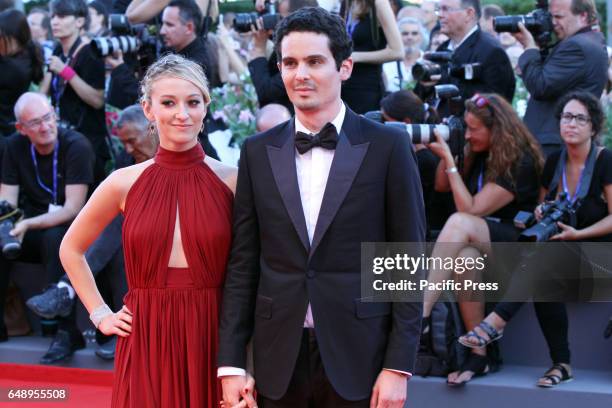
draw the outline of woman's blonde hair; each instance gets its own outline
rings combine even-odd
[[[203,69],[200,65],[193,61],[176,54],[166,54],[159,59],[150,66],[141,82],[141,102],[151,103],[151,93],[153,84],[158,80],[162,78],[172,77],[182,79],[191,83],[200,89],[206,105],[210,103],[210,96],[207,79]]]
[[[487,170],[485,176],[486,181],[495,181],[499,176],[508,177],[513,183],[517,181],[513,179],[512,172],[514,166],[519,165],[524,154],[530,155],[534,163],[538,180],[541,175],[544,160],[538,143],[507,101],[498,94],[478,94],[465,102],[466,112],[472,114],[481,121],[486,128],[490,130],[491,137],[489,153],[487,160]]]

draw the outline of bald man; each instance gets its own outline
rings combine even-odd
[[[264,132],[278,125],[287,121],[291,118],[291,113],[285,106],[278,104],[272,103],[264,106],[256,112],[256,126],[257,132]]]
[[[14,207],[18,205],[18,197],[23,196],[24,218],[16,223],[9,233],[22,240],[21,251],[16,260],[42,263],[46,270],[47,283],[55,283],[64,273],[58,255],[60,243],[70,223],[76,216],[85,203],[89,186],[93,181],[94,152],[88,140],[75,131],[58,128],[55,112],[43,95],[35,93],[25,93],[18,100],[14,107],[17,133],[7,139],[2,167],[0,190],[0,201],[4,200]],[[74,290],[70,287],[64,287],[62,300],[68,305],[59,316],[45,316],[59,318],[59,330],[48,351],[41,359],[41,363],[48,364],[60,361],[68,357],[77,349],[85,346],[81,333],[76,327],[74,305],[70,298],[74,298]],[[2,318],[9,273],[13,262],[0,253],[0,319]],[[4,322],[0,320],[0,339],[5,331]]]

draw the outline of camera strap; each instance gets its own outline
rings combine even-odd
[[[52,189],[46,186],[42,181],[39,174],[38,162],[37,162],[35,149],[33,144],[30,144],[30,148],[31,156],[34,167],[36,178],[39,185],[42,189],[51,194],[54,205],[57,205],[57,188],[58,162],[59,140],[59,135],[54,148],[52,165],[53,181]]]
[[[548,194],[553,194],[553,197],[556,196],[556,191],[561,179],[563,190],[567,195],[569,201],[573,205],[582,200],[587,194],[590,187],[595,165],[597,154],[597,150],[596,145],[592,144],[584,167],[581,171],[578,183],[574,195],[570,197],[567,181],[566,171],[567,157],[567,150],[564,148],[561,152],[553,178],[549,186]]]

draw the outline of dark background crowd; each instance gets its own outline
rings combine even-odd
[[[342,98],[347,107],[374,120],[402,125],[413,139],[424,195],[430,240],[477,237],[479,241],[514,242],[521,232],[512,223],[517,211],[533,212],[543,199],[539,192],[560,186],[554,171],[576,144],[564,135],[586,133],[590,146],[604,146],[607,136],[606,117],[611,80],[610,49],[605,46],[601,17],[592,0],[553,0],[529,5],[530,22],[524,27],[498,5],[485,5],[476,0],[422,0],[418,5],[398,0],[299,0],[257,1],[246,10],[214,0],[53,0],[18,11],[10,0],[0,3],[0,247],[0,319],[4,313],[11,272],[20,261],[42,263],[46,275],[35,285],[48,288],[26,302],[55,341],[40,362],[53,363],[65,359],[85,344],[76,319],[75,293],[58,260],[58,248],[64,233],[97,185],[114,169],[152,159],[159,143],[139,105],[139,81],[148,66],[165,52],[178,53],[203,65],[214,98],[199,138],[207,155],[224,160],[228,145],[238,148],[242,139],[288,120],[293,111],[278,70],[273,31],[282,17],[300,8],[321,6],[341,16],[353,41],[354,68],[350,79],[343,84]],[[612,193],[612,158],[606,149],[593,160],[592,190],[580,194],[589,207],[580,211],[574,237],[564,229],[554,232],[569,240],[608,240],[611,233],[607,196]],[[107,303],[117,310],[126,289],[121,242],[122,218],[118,217],[88,251],[88,261],[97,280],[107,280]],[[550,302],[536,308],[555,365],[543,382],[544,387],[570,376],[567,337],[567,315],[563,304]],[[483,312],[461,312],[466,329],[476,328],[466,345],[489,345],[498,332],[482,329]],[[478,352],[451,382],[462,383],[488,370],[493,361],[486,353]],[[115,340],[98,336],[100,358],[113,358]],[[577,174],[568,173],[570,185],[576,184],[589,164],[586,155]],[[15,333],[0,320],[0,342]],[[516,310],[506,305],[497,310],[506,322]],[[475,219],[486,221],[486,236],[470,230],[480,225]],[[422,125],[444,124],[436,133]],[[446,143],[435,138],[444,131],[448,133]],[[578,235],[596,224],[595,233]],[[218,134],[230,134],[220,145]],[[556,202],[556,189],[546,199]],[[231,118],[230,107],[239,114]]]

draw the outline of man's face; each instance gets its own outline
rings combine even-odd
[[[421,4],[422,18],[423,23],[427,26],[431,24],[436,21],[437,16],[436,15],[436,5],[434,1],[425,1]]]
[[[25,106],[21,112],[16,125],[17,130],[22,134],[27,137],[34,146],[43,148],[54,145],[57,139],[57,125],[55,113],[49,104],[40,100],[34,100]]]
[[[448,35],[452,38],[455,35],[467,31],[466,28],[470,21],[469,10],[462,8],[460,0],[441,0],[439,4],[439,15],[441,30],[441,32]]]
[[[147,128],[142,129],[137,123],[127,122],[122,127],[117,129],[117,133],[120,140],[123,144],[127,153],[131,155],[135,159],[136,163],[140,163],[153,157],[157,149],[157,143],[152,135],[150,135]]]
[[[27,19],[33,39],[40,42],[46,40],[47,30],[44,29],[42,23],[45,16],[41,13],[34,13],[29,15],[28,15]]]
[[[581,15],[574,15],[571,11],[571,0],[552,0],[550,3],[550,11],[552,15],[554,30],[559,40],[565,39],[571,36],[584,27],[589,26],[585,12]]]
[[[289,98],[297,109],[303,111],[320,111],[332,108],[340,101],[341,82],[350,77],[352,69],[352,62],[350,58],[343,61],[339,71],[337,70],[334,58],[329,47],[329,40],[326,35],[312,32],[292,32],[282,39],[281,46],[282,59],[279,66],[284,84]]]
[[[85,20],[83,17],[78,17],[71,15],[61,16],[55,13],[51,18],[51,25],[53,37],[59,40],[69,37],[79,33],[84,24]]]
[[[420,49],[422,43],[422,39],[421,32],[417,24],[412,24],[408,23],[404,24],[400,27],[400,31],[405,49],[406,52],[416,49]]]
[[[181,21],[178,7],[165,7],[162,17],[162,26],[160,33],[166,46],[175,50],[179,51],[189,44],[193,40],[194,32],[192,23],[185,24]]]

